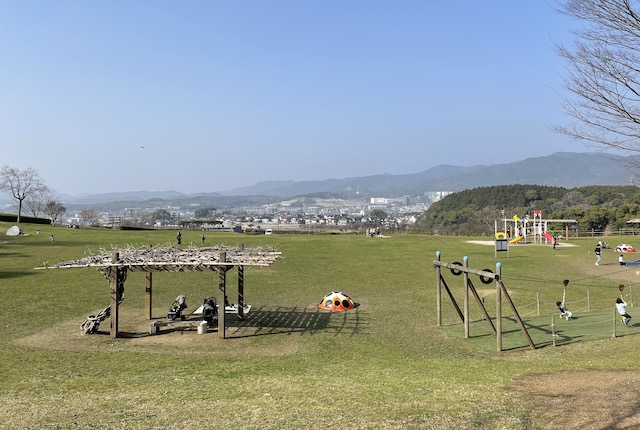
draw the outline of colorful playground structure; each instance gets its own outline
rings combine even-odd
[[[516,214],[511,218],[504,218],[501,220],[502,224],[502,231],[498,230],[498,221],[495,222],[495,240],[502,240],[507,239],[510,244],[524,243],[554,243],[554,237],[549,233],[549,224],[563,224],[565,229],[564,240],[567,240],[569,236],[569,224],[576,224],[578,221],[571,219],[543,219],[541,211],[537,210],[533,212],[533,219],[530,219],[528,213],[523,219]]]

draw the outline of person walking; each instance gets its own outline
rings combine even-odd
[[[180,231],[179,231],[176,236],[178,246],[179,245],[181,244],[181,240],[182,236]]]
[[[601,259],[601,244],[602,243],[598,242],[594,250],[594,252],[596,256],[596,260],[595,265],[598,266]]]
[[[626,310],[627,304],[624,300],[623,298],[617,298],[616,301],[616,308],[618,312],[621,316],[622,318],[621,322],[625,325],[629,327],[629,323],[632,318],[627,312]]]

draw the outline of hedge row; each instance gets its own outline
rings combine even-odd
[[[20,217],[20,223],[41,224],[51,224],[51,220],[47,218],[43,218],[30,216],[24,216],[24,215]],[[13,214],[0,214],[0,221],[4,222],[17,223],[17,215]]]

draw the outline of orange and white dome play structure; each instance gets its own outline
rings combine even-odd
[[[331,292],[324,297],[320,303],[319,306],[320,309],[335,311],[344,311],[354,309],[355,305],[351,298],[346,294],[342,292]]]

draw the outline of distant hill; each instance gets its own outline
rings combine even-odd
[[[426,191],[459,191],[475,187],[516,184],[534,184],[570,188],[594,185],[629,185],[635,173],[629,162],[635,158],[617,156],[600,153],[577,153],[559,152],[548,156],[529,158],[518,162],[489,165],[479,165],[468,167],[440,165],[418,173],[402,175],[383,174],[363,177],[314,181],[270,181],[260,182],[252,186],[221,192],[222,195],[273,195],[283,197],[289,197],[320,192],[347,193],[356,193],[367,195],[384,195],[389,197],[404,195],[419,195]]]
[[[479,187],[518,184],[532,184],[570,188],[598,185],[631,185],[636,174],[630,163],[636,158],[610,155],[602,153],[577,153],[559,152],[548,156],[529,158],[518,162],[488,165],[479,165],[467,167],[447,165],[440,165],[418,173],[400,175],[382,174],[370,176],[310,181],[263,181],[250,186],[225,191],[193,194],[188,195],[174,191],[152,192],[145,191],[71,196],[67,195],[60,196],[65,203],[83,205],[105,204],[113,201],[126,202],[131,205],[156,199],[162,201],[181,201],[199,198],[210,198],[216,205],[233,206],[236,199],[246,205],[256,199],[264,203],[282,198],[323,193],[346,197],[354,197],[356,193],[362,197],[377,196],[391,197],[423,195],[427,191],[458,191]],[[256,196],[252,200],[247,196]]]
[[[134,192],[118,192],[94,194],[70,195],[63,194],[59,196],[65,203],[92,204],[97,204],[106,203],[114,201],[128,201],[132,202],[141,201],[146,201],[154,199],[161,199],[161,200],[185,198],[189,195],[175,191],[148,192],[150,191],[136,191]]]
[[[636,186],[598,185],[571,188],[526,184],[515,184],[473,188],[454,193],[433,204],[419,216],[413,228],[419,231],[437,234],[479,235],[493,235],[496,227],[501,227],[500,223],[496,226],[495,221],[504,218],[511,219],[512,215],[529,216],[532,220],[535,211],[540,211],[546,220],[576,220],[577,224],[570,223],[570,228],[591,231],[602,231],[607,230],[617,232],[630,228],[628,222],[640,216],[640,188]],[[567,223],[549,222],[549,229],[564,230]]]

